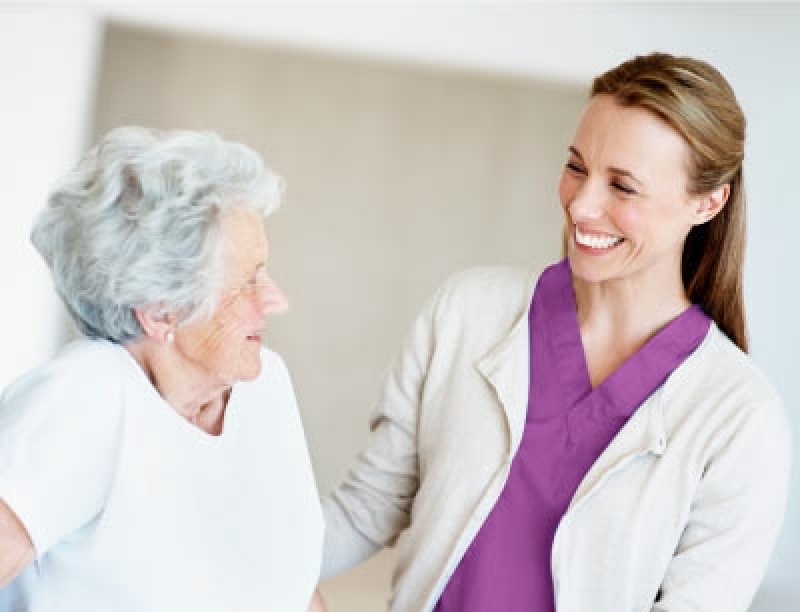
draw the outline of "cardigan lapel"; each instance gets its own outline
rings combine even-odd
[[[505,415],[509,436],[508,458],[512,459],[516,453],[522,438],[527,413],[530,378],[530,356],[528,318],[534,289],[539,275],[533,275],[527,290],[521,298],[525,303],[520,305],[521,314],[506,335],[500,337],[496,345],[476,363],[476,368],[493,388]],[[572,499],[569,510],[584,499],[609,477],[635,458],[647,453],[662,454],[666,448],[666,436],[661,403],[662,387],[642,404],[592,466],[582,481]]]
[[[509,333],[504,337],[482,358],[476,363],[476,367],[494,390],[503,409],[509,434],[509,442],[508,455],[509,459],[514,456],[521,441],[527,410],[530,372],[529,367],[530,354],[529,343],[528,317],[534,288],[539,276],[534,274],[522,298],[525,302],[520,309],[522,313],[513,325]]]

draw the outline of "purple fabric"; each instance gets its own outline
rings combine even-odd
[[[698,306],[692,306],[664,328],[596,388],[592,389],[580,334],[568,259],[543,271],[535,290],[529,315],[531,378],[526,422],[520,447],[514,458],[507,483],[495,505],[451,577],[437,605],[436,612],[501,612],[521,610],[528,612],[555,612],[555,605],[550,561],[553,536],[581,480],[638,406],[695,350],[709,330],[710,320]]]

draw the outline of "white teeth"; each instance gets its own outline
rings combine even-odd
[[[623,240],[623,237],[613,236],[600,236],[592,234],[583,234],[576,226],[575,231],[576,242],[581,245],[596,249],[607,249],[613,247]]]

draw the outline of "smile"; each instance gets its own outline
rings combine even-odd
[[[575,240],[578,245],[594,249],[600,250],[613,248],[624,240],[622,237],[605,234],[586,233],[582,232],[575,225]]]

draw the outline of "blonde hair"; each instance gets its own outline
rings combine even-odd
[[[726,184],[730,190],[727,203],[711,221],[693,228],[685,241],[682,258],[682,279],[690,300],[700,305],[726,335],[744,352],[748,349],[743,290],[743,269],[746,229],[745,195],[742,171],[744,152],[746,121],[732,88],[719,71],[706,62],[686,57],[676,57],[662,52],[635,57],[599,76],[593,82],[590,96],[608,94],[621,106],[644,108],[656,114],[683,136],[691,150],[688,189],[692,195],[706,194]]]

